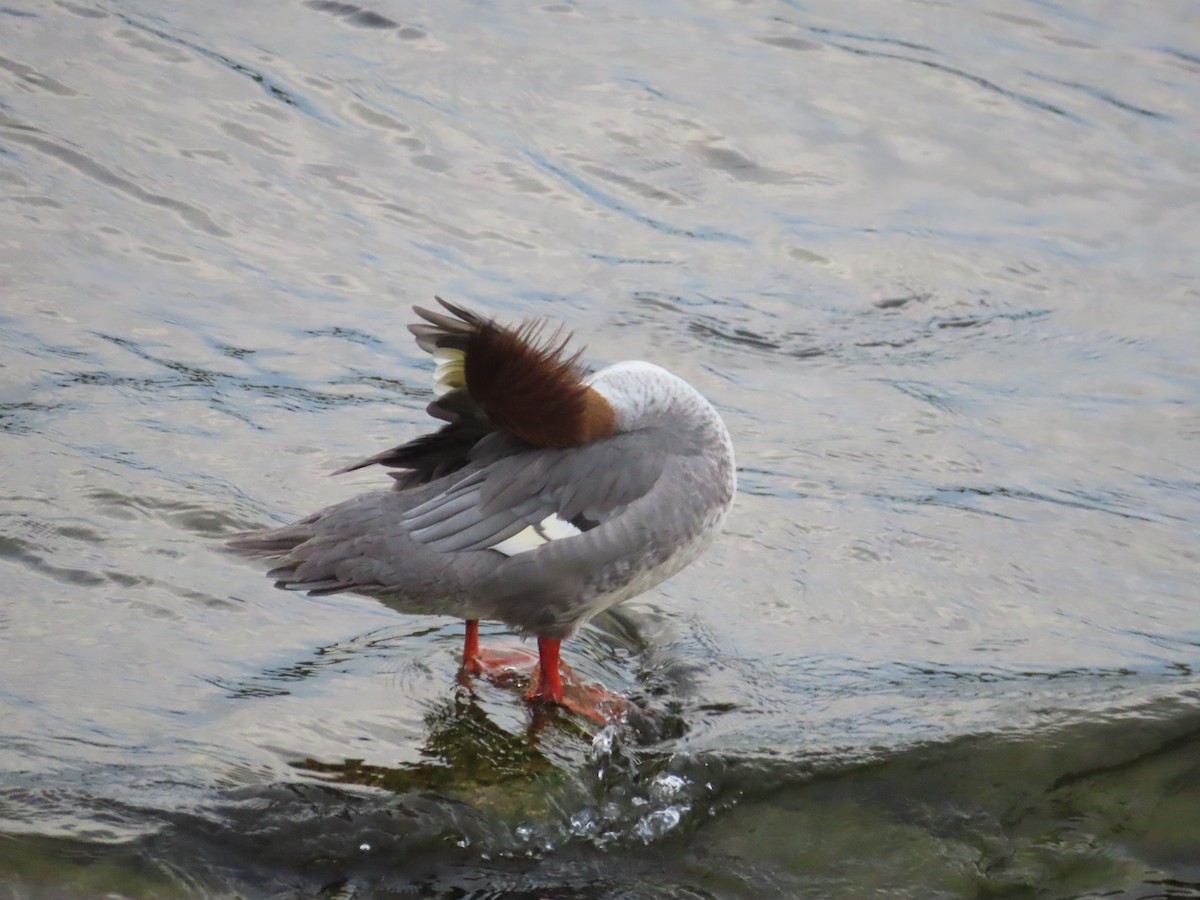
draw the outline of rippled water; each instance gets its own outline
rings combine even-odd
[[[833,2],[528,4],[17,2],[0,7],[0,568],[0,897],[984,897],[1200,897],[1200,256],[1200,14],[1194,4]],[[636,699],[649,712],[630,727],[601,729],[556,713],[532,715],[512,688],[456,685],[461,622],[399,616],[362,597],[308,599],[272,590],[259,569],[220,551],[222,535],[290,518],[381,482],[375,471],[329,480],[323,473],[424,430],[430,367],[403,327],[435,292],[510,320],[541,314],[570,322],[595,363],[650,357],[697,384],[727,416],[739,451],[740,494],[727,533],[695,567],[588,628],[563,650],[575,669]]]

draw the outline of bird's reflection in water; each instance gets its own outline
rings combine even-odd
[[[590,736],[567,715],[551,707],[535,708],[525,734],[510,732],[492,720],[472,691],[461,685],[451,696],[437,703],[423,716],[428,735],[419,751],[423,759],[415,763],[394,767],[369,764],[360,759],[347,759],[333,764],[309,758],[293,763],[294,767],[337,783],[365,785],[400,793],[415,790],[448,790],[536,779],[554,768],[552,761],[539,747],[539,735],[548,726],[577,731],[580,740],[590,741]]]
[[[423,718],[428,734],[419,751],[422,760],[393,767],[368,763],[362,759],[348,758],[336,763],[309,758],[291,763],[293,767],[334,783],[363,785],[400,793],[417,790],[454,792],[523,781],[541,780],[563,766],[563,745],[574,746],[573,756],[588,758],[600,726],[552,704],[537,704],[528,710],[528,723],[523,732],[505,728],[491,718],[469,683],[460,683],[451,695],[432,706]],[[681,734],[686,730],[677,716],[651,712],[631,705],[631,711],[617,728],[626,742],[644,747]],[[522,680],[516,678],[510,686],[515,691],[523,690]]]
[[[428,791],[457,796],[475,789],[557,778],[579,770],[593,754],[593,743],[603,726],[553,704],[525,704],[521,702],[537,655],[518,644],[497,643],[517,656],[524,650],[529,666],[500,678],[479,678],[458,672],[454,689],[428,706],[422,718],[426,735],[419,748],[420,761],[389,766],[349,757],[334,762],[310,757],[291,761],[290,766],[328,783],[365,786],[400,793]],[[642,669],[620,722],[607,731],[641,758],[654,745],[686,733],[687,727],[677,703],[667,701],[686,679],[670,656],[663,656],[651,669]],[[400,633],[389,627],[320,648],[316,657],[237,683],[220,684],[234,696],[245,698],[288,692],[285,682],[319,676],[321,671],[365,656],[393,660],[403,647],[437,629]],[[636,659],[648,652],[643,630],[651,620],[630,610],[610,610],[598,617],[580,638],[585,652],[594,657]],[[524,728],[501,713],[486,691],[498,689],[512,698],[513,706],[525,720]]]

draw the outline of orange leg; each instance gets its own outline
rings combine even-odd
[[[531,685],[524,698],[531,703],[553,703],[603,723],[619,719],[632,705],[627,700],[599,686],[580,682],[571,670],[560,663],[561,639],[539,636],[537,656],[522,647],[512,647],[506,650],[482,649],[479,643],[479,620],[467,620],[464,642],[462,672],[468,676],[482,675],[501,683],[531,672]]]
[[[630,701],[600,686],[579,681],[570,668],[560,664],[560,638],[538,637],[539,663],[532,676],[532,684],[525,696],[527,701],[553,703],[604,724],[618,720],[634,706]]]
[[[532,671],[537,661],[531,651],[520,647],[513,647],[507,650],[485,649],[479,645],[479,620],[466,620],[462,662],[462,672],[466,675],[477,676],[481,675],[501,681]]]
[[[564,693],[560,669],[560,639],[538,636],[539,663],[533,677],[533,683],[526,695],[526,700],[549,702],[563,704]]]
[[[462,667],[464,672],[474,675],[482,674],[483,668],[480,658],[479,633],[479,620],[466,620],[465,639],[462,660]]]

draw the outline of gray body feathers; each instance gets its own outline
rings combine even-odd
[[[688,563],[711,541],[734,497],[734,463],[729,434],[713,408],[685,382],[650,364],[633,363],[602,370],[588,380],[617,410],[620,432],[583,445],[561,449],[536,447],[488,427],[461,396],[451,396],[451,404],[465,405],[465,412],[435,435],[421,438],[364,461],[400,467],[393,488],[359,495],[281,528],[235,536],[228,545],[238,553],[281,560],[271,574],[279,587],[321,594],[350,591],[371,596],[399,611],[502,621],[521,633],[564,638],[598,610],[642,592]],[[437,346],[440,324],[452,343],[461,341],[461,331],[436,320],[418,332],[423,345]],[[532,537],[528,550],[512,551],[504,541]]]

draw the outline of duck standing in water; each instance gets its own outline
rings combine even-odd
[[[339,470],[338,474],[377,464],[395,468],[393,489],[366,493],[312,514],[289,526],[234,536],[228,546],[249,556],[281,558],[281,565],[270,572],[278,587],[321,595],[347,591],[372,596],[399,612],[459,616],[467,621],[462,667],[466,673],[502,676],[513,671],[515,654],[480,650],[478,620],[496,620],[538,640],[538,663],[526,699],[560,704],[601,720],[622,706],[562,675],[559,644],[595,613],[644,592],[689,564],[711,543],[731,505],[735,489],[734,453],[729,433],[715,409],[689,383],[649,362],[622,362],[588,375],[560,329],[547,336],[537,320],[510,329],[438,298],[446,313],[414,307],[424,322],[409,326],[419,345],[435,357],[435,398],[427,412],[446,423],[438,430]]]

